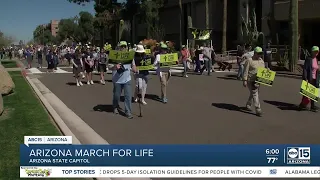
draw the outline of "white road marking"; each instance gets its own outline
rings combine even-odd
[[[34,68],[29,68],[31,69],[27,69],[33,74],[37,74],[44,73],[39,70],[40,69]]]

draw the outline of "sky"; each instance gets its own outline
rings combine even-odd
[[[17,40],[16,44],[20,40],[26,41],[26,42],[32,39],[34,29],[41,24],[46,24],[50,22],[50,20],[58,20],[64,18],[68,18],[73,17],[77,15],[82,11],[87,11],[93,14],[95,13],[94,8],[94,3],[90,3],[84,6],[79,5],[71,3],[67,0],[1,0],[0,9],[0,31],[7,35],[14,36]]]

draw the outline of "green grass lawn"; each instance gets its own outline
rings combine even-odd
[[[24,141],[24,136],[50,135],[54,136],[61,135],[60,133],[50,119],[48,114],[35,94],[20,72],[9,72],[12,77],[16,87],[14,91],[14,94],[3,97],[5,110],[2,116],[0,116],[0,180],[13,180],[20,179],[20,173],[19,147]]]
[[[6,68],[14,68],[18,67],[15,61],[1,61],[1,64]]]

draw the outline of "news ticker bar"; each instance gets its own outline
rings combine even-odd
[[[20,178],[107,178],[105,177],[112,178],[320,178],[320,167],[24,167],[20,166]]]

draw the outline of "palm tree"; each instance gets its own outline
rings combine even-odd
[[[223,28],[222,43],[222,53],[225,53],[227,50],[227,42],[226,38],[227,34],[227,0],[224,0],[223,3]]]
[[[290,51],[291,49],[290,55],[290,59],[289,68],[292,73],[295,69],[295,66],[299,57],[298,53],[299,49],[299,36],[298,23],[299,19],[298,14],[298,4],[299,6],[298,0],[290,0],[290,22],[291,28],[290,26],[291,34],[291,44]]]
[[[205,15],[206,19],[205,17],[206,21],[206,27],[208,30],[210,25],[209,22],[209,0],[205,0],[205,11],[206,17]]]

